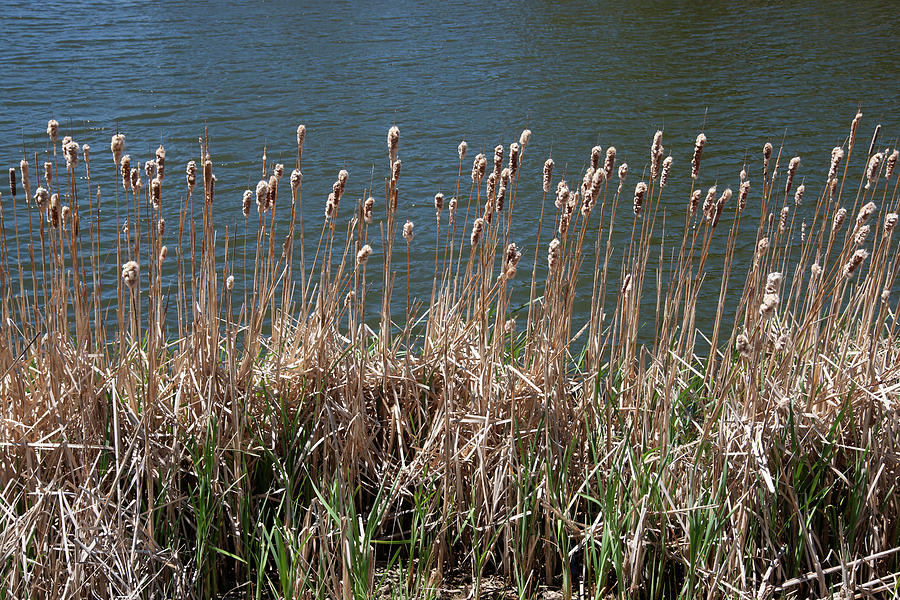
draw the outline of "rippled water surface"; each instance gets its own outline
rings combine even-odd
[[[530,258],[546,249],[535,247],[541,164],[551,152],[560,175],[577,182],[592,145],[616,146],[631,168],[630,191],[647,162],[650,141],[657,128],[665,129],[664,145],[675,159],[674,175],[664,197],[667,222],[683,223],[693,139],[702,129],[708,137],[700,184],[737,187],[741,165],[748,160],[751,177],[759,172],[760,149],[765,142],[784,143],[784,154],[803,156],[800,174],[811,197],[821,190],[831,147],[843,143],[856,108],[862,107],[864,146],[877,123],[884,125],[880,144],[894,144],[898,133],[900,15],[894,3],[797,2],[781,6],[754,2],[684,6],[666,3],[492,2],[437,3],[433,2],[212,3],[156,2],[10,2],[2,8],[4,31],[0,44],[0,156],[4,169],[17,164],[24,152],[41,163],[47,159],[46,121],[52,117],[61,122],[61,133],[93,146],[95,176],[108,199],[114,191],[108,139],[117,128],[127,135],[127,153],[143,162],[161,142],[168,151],[168,174],[163,193],[169,223],[176,223],[184,163],[199,156],[198,136],[208,130],[217,178],[216,216],[222,227],[240,225],[240,192],[258,180],[264,146],[270,159],[293,167],[296,124],[309,127],[303,163],[305,208],[315,229],[319,226],[325,199],[339,168],[350,170],[347,198],[356,199],[375,181],[376,199],[386,173],[385,135],[390,124],[400,126],[403,165],[400,218],[416,221],[417,251],[413,253],[413,287],[430,293],[434,220],[430,200],[437,190],[456,194],[457,144],[465,138],[471,147],[464,174],[476,152],[514,141],[524,126],[535,132],[525,157],[512,234]],[[109,210],[101,221],[107,242],[116,228]],[[117,270],[110,257],[103,269],[105,281],[112,281]],[[3,193],[4,210],[10,214],[8,193]],[[700,306],[701,321],[713,313]],[[738,255],[738,272],[749,255]],[[619,218],[628,218],[628,199]]]

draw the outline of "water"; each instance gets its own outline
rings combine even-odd
[[[46,121],[52,117],[61,122],[61,133],[93,147],[94,174],[108,199],[114,192],[108,142],[117,127],[127,135],[126,152],[144,162],[161,142],[166,147],[168,168],[163,197],[171,232],[183,192],[183,165],[198,156],[197,137],[208,130],[217,182],[216,214],[221,228],[242,224],[239,195],[259,179],[261,154],[293,168],[296,124],[309,127],[303,163],[305,212],[317,231],[329,189],[341,167],[351,172],[341,218],[372,181],[382,209],[386,130],[395,123],[401,128],[401,220],[414,219],[420,249],[434,242],[433,193],[455,194],[458,141],[467,139],[471,151],[463,169],[465,178],[476,152],[514,141],[525,126],[534,131],[523,168],[512,236],[525,251],[525,265],[546,248],[534,248],[541,165],[550,152],[557,164],[554,182],[562,175],[577,183],[593,144],[614,145],[631,168],[628,193],[647,162],[650,141],[657,128],[665,128],[664,146],[676,158],[672,181],[664,198],[668,222],[683,222],[693,141],[700,129],[709,137],[699,184],[737,187],[739,170],[747,159],[752,180],[758,183],[760,149],[765,142],[784,143],[785,155],[804,157],[797,181],[805,178],[808,199],[820,192],[831,148],[842,143],[858,106],[865,112],[859,145],[866,146],[876,123],[884,125],[880,145],[893,144],[900,130],[897,43],[900,39],[900,17],[893,3],[802,2],[772,6],[752,2],[672,6],[640,2],[614,6],[580,2],[394,3],[343,2],[309,3],[301,8],[287,2],[240,3],[156,2],[50,2],[9,2],[3,8],[4,35],[0,45],[3,82],[0,92],[0,154],[4,169],[18,164],[23,152],[42,163],[47,157]],[[429,294],[433,253],[413,253],[413,289]],[[101,276],[111,285],[119,269],[108,255]],[[107,249],[116,227],[108,210],[102,223]],[[700,307],[700,326],[713,315],[711,307]],[[750,253],[743,249],[734,268],[740,272]],[[588,297],[576,306],[577,318],[583,318]],[[627,218],[629,196],[618,219]],[[9,196],[2,198],[8,219]]]

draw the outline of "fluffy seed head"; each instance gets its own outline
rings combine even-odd
[[[157,177],[160,181],[164,178],[165,166],[166,152],[163,146],[159,146],[155,153],[156,157],[157,173]]]
[[[833,233],[838,231],[841,227],[845,219],[847,214],[847,210],[842,207],[837,210],[833,219],[832,230]]]
[[[137,284],[138,280],[139,267],[137,262],[133,261],[129,261],[122,265],[121,276],[123,281],[129,288],[133,290]]]
[[[471,245],[473,246],[477,245],[480,239],[484,226],[484,219],[479,217],[474,220],[471,234],[470,239]]]
[[[787,227],[787,221],[790,214],[790,208],[786,205],[780,210],[779,227],[779,231],[784,232]]]
[[[192,192],[196,184],[196,177],[197,167],[195,161],[192,160],[187,163],[186,170],[186,178],[187,184]]]
[[[874,202],[869,202],[861,208],[858,214],[856,221],[856,226],[858,227],[866,223],[870,217],[874,214],[877,208]]]
[[[750,184],[749,180],[746,180],[741,183],[739,190],[738,208],[740,213],[744,210],[749,193],[750,188]]]
[[[363,208],[363,214],[364,220],[367,224],[371,224],[373,220],[373,213],[375,201],[373,197],[370,196],[365,200]]]
[[[132,188],[138,192],[142,189],[142,182],[140,178],[140,173],[139,168],[133,167],[131,170],[131,180]]]
[[[651,179],[656,179],[659,173],[660,164],[662,159],[663,151],[662,143],[661,142],[663,133],[661,130],[657,130],[652,142],[650,156],[651,154]]]
[[[460,161],[464,160],[467,152],[467,142],[463,139],[458,146],[458,155]]]
[[[38,187],[35,192],[33,200],[34,200],[35,204],[41,213],[47,210],[50,198],[49,193],[44,187]]]
[[[549,243],[548,250],[548,266],[551,273],[555,272],[559,264],[560,244],[561,246],[559,239],[555,238]]]
[[[409,244],[413,241],[413,231],[414,225],[412,221],[407,220],[403,228],[402,234],[405,241]]]
[[[158,211],[160,209],[161,195],[161,182],[158,177],[152,180],[150,185],[151,195],[151,201],[153,205],[154,209]]]
[[[886,160],[885,175],[885,180],[888,181],[890,180],[894,172],[898,159],[900,156],[900,152],[896,148]]]
[[[548,158],[544,164],[543,171],[542,188],[543,192],[548,193],[550,190],[551,181],[554,164],[553,158]]]
[[[120,169],[123,187],[126,191],[130,191],[132,189],[131,178],[131,160],[130,155],[127,154],[122,157],[120,165]]]
[[[284,165],[281,163],[277,163],[274,168],[273,171],[274,176],[279,179],[283,176],[284,170]]]
[[[567,207],[570,196],[570,191],[565,180],[561,180],[557,185],[556,194],[556,199],[555,204],[558,209],[563,209]]]
[[[759,308],[759,316],[765,320],[769,319],[773,314],[779,302],[779,297],[777,293],[767,293],[763,295],[763,300]]]
[[[47,127],[47,133],[53,143],[56,143],[58,137],[58,133],[59,123],[53,119],[49,119]]]
[[[521,149],[519,144],[515,143],[511,143],[509,151],[509,158],[508,165],[509,177],[515,177],[519,166],[520,154]]]
[[[794,198],[795,202],[795,206],[799,206],[802,202],[802,198],[805,191],[805,186],[806,185],[802,184],[796,189]]]
[[[764,167],[764,171],[767,171],[770,159],[773,151],[773,147],[771,143],[767,142],[763,147]]]
[[[77,166],[80,148],[77,142],[70,141],[63,146],[66,163],[69,170],[73,169]]]
[[[258,209],[258,211],[261,215],[268,207],[268,199],[269,191],[268,182],[265,180],[260,180],[256,187],[256,202]]]
[[[827,179],[830,181],[836,178],[837,171],[844,155],[844,151],[839,145],[833,148],[831,155],[831,160]]]
[[[388,130],[387,142],[390,160],[392,164],[397,160],[399,140],[399,129],[397,126],[393,126]]]
[[[234,287],[235,279],[233,275],[229,275],[226,280],[226,289],[230,292],[232,291]]]
[[[401,160],[399,158],[394,161],[392,165],[391,178],[392,182],[396,183],[398,181],[402,166]]]
[[[245,218],[249,217],[253,194],[253,193],[250,189],[243,191],[242,202],[242,212]]]
[[[740,355],[745,357],[749,357],[751,352],[751,347],[750,342],[748,338],[745,333],[740,333],[737,337],[735,343],[735,349]]]
[[[157,220],[157,233],[158,237],[162,238],[164,236],[165,232],[165,220],[161,218]]]
[[[58,228],[60,224],[60,206],[59,195],[54,193],[50,198],[50,204],[48,212],[48,220],[54,229]]]
[[[870,231],[870,225],[863,225],[857,229],[854,238],[854,242],[856,246],[860,246],[864,244],[867,238]]]
[[[438,192],[434,197],[434,205],[437,216],[439,217],[441,212],[443,208],[444,200],[444,193]]]
[[[483,153],[479,153],[473,161],[473,165],[471,177],[472,181],[477,184],[481,182],[484,176],[486,168],[486,158]]]
[[[886,235],[891,233],[895,227],[898,221],[898,214],[893,212],[888,214],[885,218],[884,227],[884,231]]]
[[[357,266],[361,266],[365,265],[372,252],[372,248],[369,244],[365,244],[358,252],[356,258],[356,262]]]
[[[167,246],[163,245],[160,250],[158,260],[159,263],[163,263],[166,260],[167,256]]]
[[[800,163],[800,157],[798,156],[791,159],[789,163],[785,187],[785,194],[789,194],[793,181],[793,180]]]
[[[530,129],[525,129],[520,133],[519,144],[524,148],[529,144],[531,137],[532,133]]]
[[[606,178],[608,179],[612,177],[615,166],[616,153],[616,149],[613,145],[607,148],[604,164],[604,170]]]
[[[694,151],[692,159],[692,178],[695,179],[698,177],[701,158],[702,158],[702,152],[707,140],[705,134],[701,133],[697,136],[695,143]]]
[[[296,196],[301,184],[302,180],[302,172],[298,169],[294,169],[291,173],[290,180],[290,184],[293,196]]]
[[[65,227],[65,225],[68,221],[70,216],[70,207],[67,205],[62,207],[60,212],[62,225]]]
[[[732,198],[732,191],[730,188],[726,188],[721,196],[717,202],[715,211],[715,215],[712,224],[713,227],[716,227],[720,219],[724,209],[725,204]]]
[[[859,266],[869,255],[868,251],[864,249],[857,249],[844,266],[842,273],[844,278],[849,278],[856,270]]]
[[[122,153],[124,151],[125,137],[123,134],[116,134],[112,136],[110,146],[114,162],[117,166],[119,165]]]
[[[507,247],[504,260],[505,264],[504,271],[508,279],[511,279],[515,274],[517,266],[523,254],[518,249],[515,243],[510,243]]]
[[[662,172],[660,176],[660,187],[663,188],[666,186],[673,160],[673,159],[670,155],[663,160],[662,167]]]
[[[883,159],[883,154],[879,152],[871,156],[869,160],[866,173],[867,181],[864,189],[868,190],[872,184],[876,183],[879,175],[881,163]]]
[[[852,149],[854,143],[858,128],[859,123],[863,115],[862,115],[861,111],[858,111],[853,120],[851,124],[849,140],[848,147]]]
[[[699,189],[695,189],[692,193],[689,202],[689,215],[692,216],[696,213],[698,206],[699,206],[702,193]]]
[[[636,216],[640,214],[643,204],[644,196],[647,190],[647,184],[642,181],[636,185],[634,194],[633,205],[633,211]]]
[[[603,156],[603,152],[601,146],[597,145],[592,148],[590,158],[590,165],[591,169],[595,169],[599,168],[600,161]]]
[[[51,186],[53,179],[53,165],[49,162],[44,162],[44,177],[46,184],[47,182],[48,187]]]
[[[714,213],[717,190],[717,186],[714,185],[709,188],[703,203],[703,212],[707,222],[711,222],[716,214]]]
[[[828,187],[828,196],[829,200],[833,199],[834,195],[837,190],[837,179],[835,178],[830,180]]]
[[[303,147],[305,142],[306,132],[306,125],[301,124],[297,127],[296,134],[296,139],[298,148],[298,152],[302,152]]]

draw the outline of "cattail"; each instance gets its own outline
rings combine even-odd
[[[371,224],[373,220],[373,213],[375,201],[373,197],[370,196],[365,200],[363,208],[363,214],[364,220],[367,224]]]
[[[471,234],[470,239],[471,245],[473,246],[477,245],[480,239],[484,226],[484,220],[479,217],[474,220]]]
[[[49,193],[45,188],[39,186],[36,190],[33,199],[39,211],[42,213],[46,211],[49,203],[50,198]]]
[[[805,220],[802,222],[801,229],[801,241],[804,242],[806,241],[806,236],[807,224]]]
[[[669,156],[664,159],[662,166],[662,172],[660,176],[660,188],[664,188],[666,186],[668,177],[673,161],[673,157]]]
[[[278,180],[273,174],[269,179],[268,185],[267,204],[267,209],[274,210],[277,196]],[[213,184],[215,181],[215,176],[213,176]],[[340,190],[343,191],[343,186]]]
[[[815,278],[819,276],[822,272],[822,267],[817,263],[813,263],[810,268],[811,278]]]
[[[779,225],[779,232],[782,233],[786,230],[787,226],[787,220],[790,214],[790,208],[786,205],[780,210]]]
[[[123,281],[129,288],[133,290],[137,284],[139,268],[138,263],[134,261],[127,261],[122,267],[121,275]]]
[[[769,162],[773,151],[773,147],[771,143],[767,142],[763,147],[764,167],[764,174],[768,171]]]
[[[266,180],[260,180],[256,187],[256,202],[259,214],[262,214],[268,207],[268,196],[269,192],[268,183]]]
[[[387,140],[390,160],[392,164],[396,161],[398,156],[399,134],[399,128],[396,126],[392,126],[389,130]]]
[[[273,171],[274,176],[278,179],[279,179],[283,176],[284,170],[284,165],[281,163],[277,163],[274,168]],[[341,171],[344,172],[346,171]]]
[[[571,213],[567,210],[561,214],[557,233],[560,238],[564,238],[567,233],[568,229],[571,219]]]
[[[204,184],[207,190],[209,186],[213,177],[212,167],[212,163],[208,154],[207,155],[203,162],[203,170]]]
[[[511,180],[512,173],[508,168],[504,168],[500,174],[500,184],[504,186],[508,186]]]
[[[392,167],[391,176],[391,180],[395,185],[398,180],[401,171],[402,163],[400,159],[397,159],[393,162]]]
[[[63,148],[73,141],[73,138],[70,136],[64,136],[61,145]]]
[[[556,200],[555,204],[558,209],[562,209],[566,207],[568,203],[570,195],[570,191],[565,180],[561,180],[557,185],[556,194]]]
[[[58,133],[59,123],[53,119],[49,119],[47,127],[47,133],[53,143],[55,144],[58,138]]]
[[[844,278],[849,278],[859,266],[869,255],[868,251],[864,249],[857,249],[844,266],[842,274]]]
[[[516,143],[511,143],[509,150],[509,157],[508,168],[510,177],[515,177],[519,166],[520,154],[520,145]]]
[[[705,134],[701,133],[697,136],[695,143],[694,151],[691,164],[692,166],[692,178],[695,179],[698,177],[700,164],[704,147],[707,140]]]
[[[805,186],[806,185],[802,184],[796,189],[794,198],[795,202],[795,206],[799,206],[802,202],[802,198],[805,191]]]
[[[880,170],[881,163],[883,159],[883,154],[879,152],[873,155],[872,155],[868,163],[866,174],[867,182],[864,187],[867,191],[870,187],[870,185],[876,183],[877,181]]]
[[[372,252],[372,248],[369,244],[365,244],[358,252],[356,258],[356,262],[357,266],[361,266],[365,265]]]
[[[858,214],[856,221],[856,226],[859,227],[866,223],[871,216],[873,215],[877,208],[874,202],[869,202],[861,208]]]
[[[854,238],[854,243],[856,246],[860,246],[864,244],[867,238],[870,231],[870,225],[863,225],[857,229]]]
[[[735,343],[735,349],[740,355],[745,357],[749,357],[751,352],[751,347],[750,342],[748,338],[745,333],[740,333],[737,337]]]
[[[516,330],[516,318],[510,318],[505,321],[504,326],[504,333],[508,335],[514,334]]]
[[[887,305],[889,304],[890,296],[890,288],[886,288],[882,291],[881,300],[883,304]]]
[[[852,150],[855,140],[859,123],[863,115],[862,115],[861,111],[858,111],[853,120],[851,124],[850,134],[849,138],[848,147],[851,151]]]
[[[124,151],[125,137],[123,134],[112,135],[110,147],[113,157],[115,165],[119,166],[122,153]]]
[[[25,191],[26,199],[31,197],[31,190],[29,172],[29,163],[24,159],[20,161],[20,166],[21,180],[24,191]]]
[[[756,248],[755,264],[758,264],[761,259],[768,249],[769,245],[769,241],[768,237],[763,237],[758,241]]]
[[[742,169],[739,174],[739,179],[742,184],[745,180],[747,180],[748,175],[746,169],[742,168]]]
[[[898,221],[898,214],[893,212],[888,214],[885,218],[884,225],[884,231],[885,235],[890,235],[896,225]]]
[[[497,190],[496,205],[496,212],[501,212],[504,207],[505,196],[507,191],[507,186],[502,184],[501,184]]]
[[[873,135],[868,151],[867,156],[871,156],[874,150],[881,128],[881,124],[878,124],[875,129]]]
[[[830,201],[834,196],[837,190],[837,179],[835,178],[830,181],[828,188],[828,197]]]
[[[245,218],[249,217],[252,199],[253,193],[250,189],[243,191],[242,202],[242,212]]]
[[[458,155],[460,161],[464,160],[467,152],[467,142],[463,139],[458,146]]]
[[[750,184],[749,180],[746,180],[741,183],[739,190],[738,207],[739,212],[743,212],[749,193],[750,188]]]
[[[484,176],[486,167],[486,158],[483,153],[479,153],[475,158],[473,162],[473,166],[471,176],[472,181],[477,184],[481,182]]]
[[[548,193],[550,190],[551,181],[554,164],[553,158],[548,158],[544,164],[543,170],[542,189],[544,193]]]
[[[11,194],[14,198],[17,194],[16,175],[15,168],[10,167],[8,172],[9,174],[9,185]]]
[[[298,159],[301,157],[306,135],[306,126],[302,124],[297,126],[296,134],[296,138],[298,149]]]
[[[618,169],[619,185],[617,189],[617,193],[621,193],[628,171],[628,167],[627,163],[623,163]]]
[[[560,244],[561,246],[559,239],[555,238],[549,243],[548,250],[548,265],[550,273],[552,273],[556,271],[559,264]]]
[[[45,181],[48,187],[52,187],[53,177],[53,165],[49,162],[44,162],[44,175]]]
[[[526,147],[529,143],[531,138],[532,133],[530,129],[525,129],[520,133],[519,143],[522,148]]]
[[[839,145],[833,148],[831,155],[831,160],[827,180],[830,181],[836,178],[838,169],[844,155],[844,151]]]
[[[885,174],[885,179],[887,183],[890,180],[894,172],[898,159],[900,156],[900,152],[896,148],[890,155],[886,161]]]
[[[647,184],[642,181],[636,185],[634,194],[633,205],[633,211],[636,216],[640,214],[643,204],[644,196],[647,190]]]
[[[67,205],[62,207],[60,212],[62,225],[63,225],[64,229],[67,222],[68,223],[70,215],[70,207]]]
[[[402,234],[405,241],[409,244],[413,241],[413,229],[414,225],[412,221],[407,220],[403,228]]]
[[[759,316],[765,320],[769,319],[773,314],[779,302],[779,297],[777,293],[767,293],[763,295],[763,300],[759,308]]]
[[[717,186],[714,185],[708,189],[708,191],[703,203],[703,212],[707,222],[711,222],[715,216],[714,212],[717,190]]]
[[[158,257],[158,261],[161,265],[161,263],[166,262],[165,261],[167,257],[167,247],[168,246],[164,245],[160,248],[159,256]]]
[[[296,196],[301,184],[302,180],[302,172],[298,169],[294,169],[291,174],[290,179],[290,184],[293,197]]]
[[[698,207],[700,203],[700,199],[702,195],[702,193],[699,189],[695,189],[692,193],[689,202],[689,215],[692,216],[695,214]]]
[[[127,154],[122,157],[120,165],[120,170],[122,178],[122,182],[123,188],[127,191],[131,191],[132,188],[131,183],[131,160],[130,155]]]
[[[628,297],[633,289],[633,277],[631,273],[628,273],[625,277],[621,288],[621,292],[623,297]]]
[[[716,206],[715,215],[712,223],[712,227],[716,227],[718,224],[724,209],[725,204],[731,199],[732,195],[732,191],[730,188],[726,188],[723,193],[720,197],[718,201]]]
[[[599,166],[600,160],[603,155],[601,146],[597,145],[592,148],[590,158],[590,168],[595,171]]]
[[[140,178],[140,173],[139,168],[134,168],[134,166],[131,170],[131,184],[136,193],[139,193],[142,187],[142,182]]]
[[[589,188],[583,195],[583,199],[581,209],[581,214],[586,218],[588,218],[595,204],[595,199],[592,192]]]
[[[616,154],[616,149],[613,145],[607,148],[604,164],[604,172],[607,180],[612,177],[615,164]]]
[[[77,142],[70,141],[62,147],[63,149],[66,161],[67,169],[72,170],[77,166],[80,148]]]
[[[590,187],[593,175],[595,172],[595,167],[589,167],[584,174],[582,183],[581,188],[581,192],[583,196]]]
[[[499,175],[502,167],[504,152],[503,146],[498,144],[494,150],[494,160],[493,164],[494,166],[493,171]]]
[[[50,198],[50,204],[48,212],[48,220],[54,229],[58,228],[60,223],[60,206],[59,195],[54,193]]]
[[[438,192],[434,197],[434,205],[437,219],[438,218],[439,220],[441,212],[443,208],[444,200],[444,193]]]
[[[785,186],[785,195],[789,194],[793,181],[795,175],[798,167],[800,163],[800,156],[791,159],[789,163]]]
[[[515,276],[517,265],[521,259],[522,253],[518,249],[515,243],[510,243],[507,247],[505,255],[505,263],[504,272],[507,279],[511,279]]]
[[[448,204],[448,207],[450,223],[453,224],[455,221],[455,215],[457,208],[458,201],[456,197],[451,197],[451,198]]]
[[[842,207],[837,210],[833,219],[832,229],[832,233],[837,232],[841,227],[845,219],[847,214],[847,210]]]
[[[335,197],[334,192],[330,193],[326,202],[325,211],[325,215],[326,221],[329,221],[333,216],[336,210],[337,206],[335,201]]]
[[[655,180],[658,176],[663,153],[663,148],[661,143],[663,132],[659,129],[654,136],[650,154],[651,154],[651,180]]]
[[[589,190],[592,197],[595,201],[599,196],[600,190],[606,179],[606,172],[602,169],[597,169],[592,176]]]
[[[497,181],[497,175],[495,172],[491,172],[487,177],[486,186],[486,194],[487,202],[492,202],[495,196],[496,187]]]
[[[148,181],[155,178],[155,160],[150,159],[144,165],[144,170],[147,177]],[[208,178],[206,182],[208,185]],[[210,173],[211,176],[211,170]]]
[[[165,168],[166,152],[163,146],[160,145],[157,149],[155,154],[156,158],[156,162],[157,170],[156,178],[162,181],[164,177]]]
[[[196,184],[196,173],[197,169],[195,161],[192,160],[187,163],[186,172],[186,179],[190,192],[192,192]]]
[[[161,182],[158,177],[152,180],[150,184],[151,198],[151,202],[155,210],[160,210],[161,200]]]

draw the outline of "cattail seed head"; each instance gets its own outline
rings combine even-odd
[[[491,172],[487,177],[486,186],[486,194],[487,202],[492,202],[495,197],[496,186],[498,177],[495,172]]]
[[[226,290],[230,292],[233,290],[235,282],[235,278],[233,275],[229,275],[226,279]]]
[[[524,148],[529,144],[531,137],[532,133],[530,129],[524,129],[520,135],[519,142],[520,146]]]
[[[618,169],[619,185],[616,193],[621,193],[626,177],[627,177],[628,167],[627,163],[622,163]]]
[[[842,273],[845,279],[850,277],[856,270],[859,266],[869,255],[868,251],[864,249],[857,249],[844,266]]]
[[[516,318],[510,318],[505,321],[504,326],[504,332],[508,335],[514,334],[516,330]]]
[[[156,178],[162,181],[164,177],[165,169],[166,152],[163,146],[160,145],[157,149],[155,154],[156,158],[157,172]]]
[[[606,174],[604,169],[597,169],[594,173],[591,179],[589,191],[594,201],[599,197],[600,191],[603,185],[606,181]]]
[[[616,153],[616,149],[613,145],[607,148],[604,163],[604,172],[607,180],[612,177],[615,166]]]
[[[853,120],[851,124],[848,146],[851,150],[854,145],[859,123],[863,115],[861,111],[858,111]]]
[[[543,170],[542,189],[544,193],[548,193],[550,190],[551,181],[554,164],[553,158],[548,158],[544,164]]]
[[[63,148],[73,141],[73,138],[70,136],[64,136],[61,145]]]
[[[15,168],[11,167],[8,172],[9,174],[9,185],[11,194],[14,198],[17,193],[16,177],[16,173]]]
[[[507,275],[507,278],[512,278],[515,274],[516,268],[523,254],[518,249],[515,243],[510,243],[507,247],[505,254],[505,271]]]
[[[267,201],[267,210],[272,210],[275,208],[276,196],[277,198],[278,179],[274,175],[269,178],[268,186]],[[213,182],[215,182],[215,175],[213,178]]]
[[[778,272],[771,272],[767,277],[765,288],[766,293],[777,293],[783,279],[782,273]]]
[[[785,194],[789,194],[793,181],[793,180],[800,163],[800,157],[798,156],[791,159],[789,163],[785,187]]]
[[[401,171],[402,163],[400,159],[396,159],[392,165],[391,179],[395,184],[398,180]]]
[[[805,191],[805,186],[806,185],[802,184],[796,189],[794,198],[795,202],[795,206],[799,206],[802,202],[802,198]]]
[[[500,174],[500,184],[504,186],[508,186],[511,180],[512,174],[509,168],[504,168]]]
[[[765,320],[769,319],[773,314],[779,302],[779,297],[777,293],[767,293],[763,295],[763,300],[759,308],[759,316]]]
[[[814,278],[819,276],[822,272],[822,267],[817,263],[813,263],[810,268],[811,277]]]
[[[136,193],[139,193],[142,188],[142,181],[140,178],[140,172],[139,168],[133,167],[131,170],[131,184]]]
[[[844,155],[844,151],[839,145],[833,148],[831,155],[831,160],[827,180],[830,181],[836,178],[838,169]]]
[[[642,181],[636,185],[634,194],[633,205],[633,211],[636,216],[639,215],[642,209],[643,205],[644,196],[647,190],[647,184]]]
[[[558,209],[566,208],[568,204],[570,195],[570,191],[565,180],[561,180],[557,185],[556,194],[556,200],[555,204]]]
[[[743,212],[744,208],[745,208],[750,188],[750,184],[749,180],[746,180],[741,183],[739,190],[738,207],[739,212]]]
[[[150,185],[151,197],[151,202],[154,209],[158,211],[160,209],[161,201],[161,182],[158,177],[152,180]]]
[[[650,176],[652,180],[656,179],[658,175],[663,154],[663,149],[661,141],[663,133],[661,130],[657,130],[652,143],[650,155],[651,155],[651,167]]]
[[[164,245],[160,248],[159,257],[158,255],[158,260],[159,264],[164,263],[167,257],[167,247],[168,246]]]
[[[333,217],[337,207],[334,192],[330,193],[326,202],[325,211],[325,216],[327,222]]]
[[[458,146],[458,155],[460,161],[464,160],[467,152],[467,142],[463,139]]]
[[[662,172],[660,176],[660,187],[663,188],[666,186],[673,160],[672,156],[670,155],[663,160],[662,167]]]
[[[504,207],[505,196],[507,191],[507,186],[502,184],[501,184],[497,190],[497,194],[495,206],[496,210],[498,213],[502,211]]]
[[[256,202],[259,214],[262,214],[268,207],[268,199],[269,191],[268,182],[265,180],[260,180],[256,187]]]
[[[357,266],[361,266],[365,265],[370,256],[372,252],[372,248],[369,244],[365,244],[358,252],[356,258],[356,262]]]
[[[197,167],[195,161],[192,160],[187,163],[186,170],[186,177],[187,185],[192,192],[196,184],[196,177]]]
[[[58,137],[58,133],[59,123],[53,119],[49,119],[47,127],[47,133],[51,140],[55,144]]]
[[[20,161],[20,169],[22,185],[26,195],[26,199],[31,196],[30,180],[29,171],[29,163],[24,159]]]
[[[242,200],[242,212],[245,218],[249,217],[253,194],[253,193],[250,189],[243,191]]]
[[[779,232],[784,232],[787,227],[787,221],[790,214],[790,208],[786,205],[780,210],[779,225]]]
[[[212,167],[212,163],[208,154],[203,163],[203,169],[204,185],[208,188],[211,182],[213,176]]]
[[[283,176],[284,170],[284,165],[281,163],[277,163],[274,168],[273,171],[273,175],[278,179],[279,179]]]
[[[861,226],[866,223],[869,219],[875,212],[877,208],[874,202],[869,202],[861,208],[858,214],[856,221],[856,225],[857,227]]]
[[[113,157],[115,165],[119,166],[122,153],[124,151],[125,137],[123,134],[114,134],[111,139],[110,147]]]
[[[856,246],[860,246],[864,244],[867,238],[870,231],[870,225],[861,225],[856,231],[854,238],[854,243]]]
[[[828,197],[830,201],[834,196],[837,190],[837,179],[835,178],[830,180],[830,182],[828,185]]]
[[[47,185],[49,188],[52,184],[53,180],[53,165],[49,162],[44,162],[44,178]]]
[[[695,189],[692,193],[689,202],[689,215],[692,216],[696,213],[698,206],[699,206],[702,193],[699,189]]]
[[[883,154],[879,152],[871,156],[869,160],[866,173],[867,181],[864,187],[867,191],[872,184],[876,183],[879,175],[881,163],[883,159]]]
[[[144,171],[147,177],[148,181],[155,178],[155,167],[156,165],[155,160],[152,159],[147,161],[144,165]]]
[[[701,133],[696,138],[694,150],[691,164],[692,166],[692,173],[691,175],[693,179],[698,178],[700,163],[702,156],[703,150],[707,140],[705,134]]]
[[[510,177],[515,177],[519,166],[520,152],[521,149],[519,143],[511,143],[509,151],[509,157],[508,168]]]
[[[61,222],[64,228],[66,224],[69,220],[70,214],[70,207],[67,205],[61,208],[60,217],[61,215]]]
[[[832,229],[832,233],[837,232],[841,227],[845,219],[847,214],[847,210],[842,207],[837,210],[833,219]]]
[[[597,145],[592,148],[590,158],[590,168],[595,170],[599,167],[600,161],[603,156],[603,152],[601,146]]]
[[[479,153],[475,158],[473,162],[473,166],[471,176],[472,181],[477,184],[481,182],[484,176],[486,167],[486,158],[483,153]]]
[[[409,244],[413,241],[413,231],[414,225],[412,221],[407,220],[403,228],[402,234],[405,241]]]
[[[392,126],[389,130],[387,137],[387,142],[390,160],[392,164],[397,160],[398,156],[399,134],[399,128],[396,126]]]
[[[296,138],[298,149],[298,153],[302,153],[302,150],[305,142],[306,132],[306,126],[302,124],[297,126],[296,134]]]
[[[122,157],[120,165],[120,170],[122,178],[122,182],[123,188],[127,191],[131,191],[132,187],[131,182],[131,160],[130,155],[127,154]]]
[[[451,197],[451,198],[448,204],[448,209],[450,216],[451,223],[453,222],[457,208],[458,202],[456,197]]]
[[[894,172],[898,159],[900,156],[900,152],[895,148],[886,161],[885,174],[885,178],[886,182],[890,180]]]
[[[373,220],[373,213],[375,201],[373,197],[370,196],[365,200],[363,208],[363,214],[364,220],[367,224],[371,224]]]
[[[129,261],[122,265],[121,275],[123,282],[132,290],[135,288],[138,282],[139,267],[137,262],[133,261]]]
[[[444,200],[444,193],[438,192],[434,197],[434,205],[436,214],[439,219],[440,215],[443,208]]]
[[[707,222],[711,222],[716,214],[714,213],[717,191],[717,186],[714,185],[709,188],[703,203],[703,212]]]
[[[477,245],[480,239],[484,226],[484,220],[479,217],[474,220],[471,234],[470,239],[471,245],[473,246]]]
[[[748,175],[746,169],[742,168],[742,169],[739,174],[739,179],[742,184],[745,180],[747,180]]]
[[[740,333],[736,338],[735,345],[735,349],[741,356],[745,357],[749,357],[751,352],[751,347],[749,339],[745,333]]]
[[[157,220],[157,236],[160,238],[164,237],[165,233],[165,220],[161,218]]]
[[[290,179],[290,183],[292,194],[295,198],[300,187],[302,180],[302,172],[298,169],[294,169],[291,174]]]
[[[770,159],[773,151],[773,147],[771,143],[767,142],[763,147],[764,167],[764,172],[767,172]]]
[[[890,235],[896,225],[898,221],[898,214],[893,212],[888,214],[885,218],[884,225],[884,231],[885,235]]]
[[[33,198],[36,206],[41,213],[45,212],[48,207],[50,198],[49,193],[45,188],[39,186],[36,190]]]
[[[552,273],[556,271],[559,265],[560,243],[559,239],[555,238],[549,243],[548,250],[548,265],[550,273]]]
[[[67,169],[72,170],[77,166],[80,148],[77,142],[70,141],[63,146],[64,155],[66,160]]]
[[[55,193],[50,196],[50,204],[48,212],[48,220],[54,229],[58,228],[60,224],[60,203],[58,194]]]
[[[502,145],[498,144],[494,150],[494,167],[493,171],[499,175],[502,168],[503,159],[504,155],[504,149]]]
[[[718,201],[716,206],[715,215],[712,224],[712,228],[717,226],[723,212],[725,204],[731,199],[732,195],[732,191],[730,188],[726,188],[723,193],[720,197]]]

